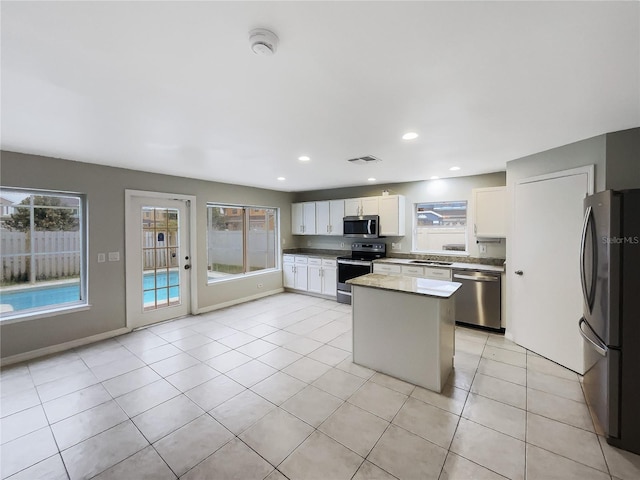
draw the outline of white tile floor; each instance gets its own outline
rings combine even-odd
[[[614,449],[595,434],[577,375],[496,335],[460,328],[456,330],[456,367],[443,394],[437,394],[353,364],[350,359],[351,307],[312,297],[286,293],[208,314],[181,319],[64,353],[1,370],[1,477],[15,479],[188,479],[395,479],[640,479],[640,456]]]

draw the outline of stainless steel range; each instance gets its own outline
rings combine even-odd
[[[351,246],[351,256],[337,257],[338,270],[337,287],[337,302],[351,305],[351,286],[346,283],[347,280],[373,272],[373,260],[386,257],[386,244],[382,243],[370,243],[354,242]]]

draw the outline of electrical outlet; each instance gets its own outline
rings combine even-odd
[[[341,242],[340,245],[341,248],[344,248],[345,247],[345,243],[343,242]]]
[[[401,243],[392,243],[392,250],[400,250],[402,247]]]
[[[307,246],[312,246],[312,241],[310,240],[307,241]]]
[[[486,254],[487,252],[487,246],[483,244],[480,244],[479,247],[479,253],[482,254]]]
[[[99,253],[97,257],[97,262],[100,263],[104,263],[106,260],[106,254],[104,253]]]

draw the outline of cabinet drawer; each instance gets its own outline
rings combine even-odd
[[[307,264],[308,262],[308,257],[304,256],[295,256],[295,263],[298,264]]]
[[[294,263],[295,260],[293,259],[296,258],[292,255],[283,255],[283,263]]]
[[[437,279],[441,280],[450,281],[451,279],[451,270],[446,268],[431,268],[425,267],[424,274],[425,278]]]
[[[402,266],[401,268],[402,274],[414,276],[420,276],[420,277],[424,275],[424,269],[423,267],[409,266]]]
[[[401,273],[401,267],[400,265],[388,264],[374,264],[374,273]]]
[[[337,265],[337,264],[336,260],[330,259],[322,259],[322,264],[323,266],[336,267]]]
[[[313,257],[309,257],[308,260],[308,265],[322,265],[322,259]]]

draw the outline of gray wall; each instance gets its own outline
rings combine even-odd
[[[382,184],[303,192],[298,192],[294,198],[294,202],[364,197],[381,195],[383,190],[389,190],[390,194],[398,194],[406,196],[406,235],[402,237],[388,237],[384,239],[387,244],[388,253],[410,253],[412,245],[413,211],[415,203],[434,201],[468,200],[468,220],[472,224],[472,189],[505,185],[505,172],[498,172],[489,174],[391,184]],[[341,237],[319,236],[295,236],[296,246],[308,248],[318,248],[341,249],[340,245],[344,242],[347,250],[349,247],[349,240]],[[504,241],[500,244],[491,243],[487,245],[487,253],[481,256],[491,258],[505,258],[505,245]],[[469,228],[467,245],[471,256],[476,257],[480,256],[475,240]],[[399,243],[403,246],[400,250],[391,250],[391,243]]]
[[[626,130],[612,133],[606,135],[606,176],[605,183],[606,189],[625,189],[640,188],[640,128]]]
[[[197,293],[199,309],[208,309],[220,304],[282,287],[282,276],[280,271],[252,277],[208,285],[206,275],[206,202],[243,204],[276,207],[281,209],[281,235],[287,246],[291,244],[290,209],[293,194],[267,190],[143,172],[10,152],[1,152],[1,180],[3,186],[79,192],[87,194],[89,218],[88,222],[89,232],[89,310],[0,326],[0,346],[2,358],[118,329],[125,326],[125,230],[124,191],[129,189],[195,195],[197,208],[197,251],[194,257],[198,267]],[[121,262],[97,263],[97,253],[121,251]],[[265,285],[260,291],[257,287],[258,282]]]

